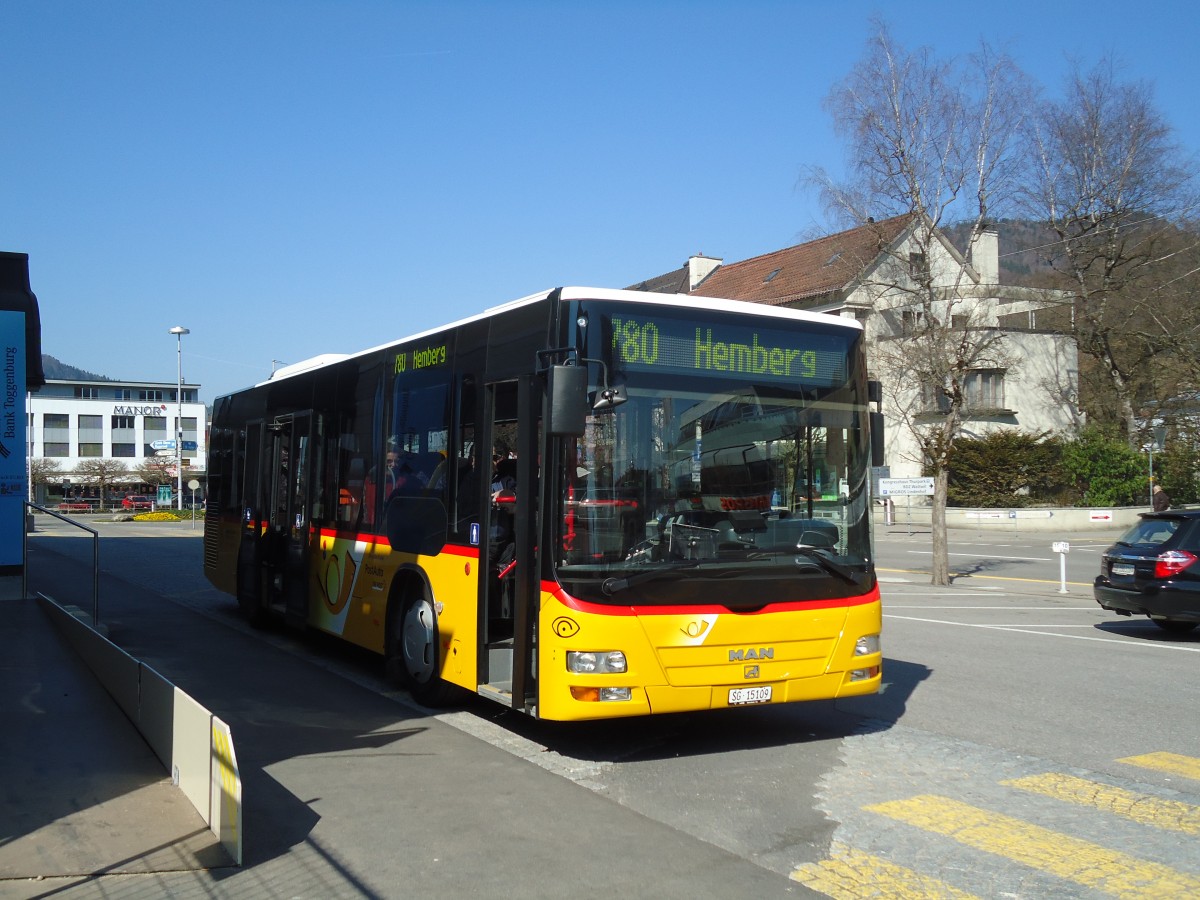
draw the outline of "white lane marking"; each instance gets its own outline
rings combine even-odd
[[[969,557],[978,559],[993,560],[998,559],[1024,561],[1044,561],[1049,562],[1056,561],[1052,558],[1011,556],[1002,556],[983,553],[956,553],[952,552],[947,555],[952,556]],[[912,550],[908,550],[907,553],[929,555],[933,551]]]
[[[1025,628],[976,623],[970,623],[884,614],[884,618],[888,618],[933,624],[939,624],[959,627],[998,630],[1010,633],[1018,633],[1095,642],[1119,644],[1128,647],[1145,647],[1156,649],[1200,653],[1200,646],[1187,646],[1159,643],[1148,643],[1139,641],[1053,633]]]

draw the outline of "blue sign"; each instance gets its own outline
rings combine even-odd
[[[151,449],[156,451],[161,450],[174,450],[176,447],[176,441],[172,439],[153,440],[150,444]],[[198,446],[196,441],[183,440],[181,448],[185,451],[196,451]]]
[[[0,394],[0,566],[20,566],[24,564],[22,556],[25,510],[24,503],[28,496],[27,468],[26,351],[25,313],[12,311],[0,311],[0,345],[3,349],[3,390]]]

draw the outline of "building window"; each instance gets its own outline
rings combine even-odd
[[[43,415],[43,428],[48,429],[56,428],[61,429],[69,429],[69,414],[47,413]]]
[[[143,427],[146,434],[149,437],[151,433],[160,434],[165,438],[167,431],[167,421],[166,417],[158,417],[146,416],[143,420]]]
[[[95,443],[100,443],[103,439],[103,435],[102,416],[96,415],[81,415],[78,418],[79,436],[80,442]]]
[[[922,389],[922,408],[927,413],[936,413],[945,414],[950,411],[950,400],[941,385],[926,384]]]
[[[130,430],[135,428],[135,416],[115,415],[111,417],[111,426],[114,431],[123,429]]]
[[[139,389],[138,394],[138,399],[145,401],[163,401],[165,397],[164,391],[160,389]]]
[[[909,269],[909,274],[914,280],[921,281],[926,280],[929,276],[929,268],[926,255],[922,252],[911,252],[908,257]]]
[[[94,387],[76,386],[74,392],[75,397],[79,399],[99,399],[99,389]]]
[[[975,370],[967,374],[964,380],[964,391],[968,408],[977,410],[988,409],[1006,409],[1004,397],[1004,370],[998,369]]]
[[[114,443],[112,446],[112,458],[136,458],[136,444],[132,443]]]
[[[69,444],[65,442],[46,442],[43,444],[44,450],[44,456],[64,458],[69,457]]]
[[[102,456],[103,445],[100,443],[86,442],[80,442],[78,446],[78,456],[82,458],[93,458]]]
[[[120,400],[125,400],[127,401],[132,399],[132,391],[127,388],[119,388],[115,390],[115,399]]]
[[[903,310],[901,313],[901,331],[903,335],[908,336],[916,334],[923,324],[924,320],[924,315],[922,311],[916,310]]]

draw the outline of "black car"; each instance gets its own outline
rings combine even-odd
[[[1138,522],[1103,554],[1100,574],[1094,582],[1094,596],[1101,607],[1125,616],[1136,614],[1147,615],[1159,627],[1173,634],[1186,634],[1200,625],[1200,508],[1141,514]]]

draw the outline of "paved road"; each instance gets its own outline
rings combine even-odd
[[[379,667],[289,635],[253,633],[241,626],[231,602],[206,590],[194,576],[201,550],[199,538],[179,526],[102,525],[101,617],[113,641],[160,672],[232,725],[244,787],[244,868],[158,870],[148,874],[122,874],[125,861],[115,860],[110,875],[28,878],[33,872],[8,872],[0,887],[3,897],[265,897],[561,897],[576,892],[690,898],[707,895],[803,896],[812,892],[784,876],[640,813],[439,719],[382,686],[365,687]],[[32,586],[88,607],[90,541],[46,524],[31,541],[29,569]],[[39,833],[35,823],[11,839]]]
[[[147,585],[144,602],[188,607],[231,634],[232,653],[289,657],[323,687],[299,708],[294,694],[278,713],[246,699],[282,690],[273,677],[234,687],[204,686],[217,708],[232,707],[247,742],[268,744],[271,731],[340,709],[342,693],[362,691],[403,710],[398,728],[443,733],[520,759],[519,776],[538,771],[558,786],[545,799],[558,804],[564,784],[592,795],[586,811],[621,829],[632,819],[664,830],[649,832],[648,854],[675,843],[758,869],[744,891],[814,888],[836,898],[891,891],[898,896],[1067,897],[1200,895],[1200,723],[1192,712],[1200,705],[1200,637],[1172,641],[1146,620],[1119,619],[1097,608],[1085,589],[1096,554],[1080,536],[1069,536],[1083,574],[1067,595],[1058,594],[1057,560],[1042,550],[1049,538],[952,533],[952,553],[973,571],[946,589],[927,585],[927,537],[880,534],[878,543],[885,607],[885,692],[850,701],[552,728],[479,701],[437,716],[421,715],[381,683],[375,662],[323,642],[245,629],[230,600],[214,593],[180,557],[161,552],[162,537],[173,534],[184,559],[200,549],[179,529],[106,537],[109,572]],[[322,847],[344,861],[367,896],[397,896],[395,885],[376,876],[397,864],[342,847],[343,828],[356,839],[393,830],[386,802],[370,796],[361,809],[378,822],[361,832],[328,820],[327,802],[343,816],[361,782],[336,774],[360,762],[344,745],[321,749],[321,763],[303,763],[289,750],[256,751],[257,779],[287,808],[309,811],[288,841],[256,857],[250,869],[262,874],[306,849],[308,833],[331,837]],[[646,886],[715,895],[723,886],[706,875],[698,880],[580,880],[583,884],[652,897]],[[223,668],[147,645],[144,652],[201,685]],[[519,812],[571,832],[575,820],[563,821],[537,792]],[[511,829],[491,818],[472,827],[520,858],[524,852],[502,843]],[[519,868],[499,870],[496,894],[526,889]],[[466,878],[424,876],[435,897],[468,883]],[[458,828],[456,799],[437,798],[451,810],[427,826]],[[343,733],[373,734],[354,705]],[[127,612],[112,608],[119,629],[132,631]],[[496,776],[508,780],[511,763],[497,763]],[[295,801],[311,795],[325,798],[317,807]],[[534,881],[530,890],[551,889],[554,881]]]

